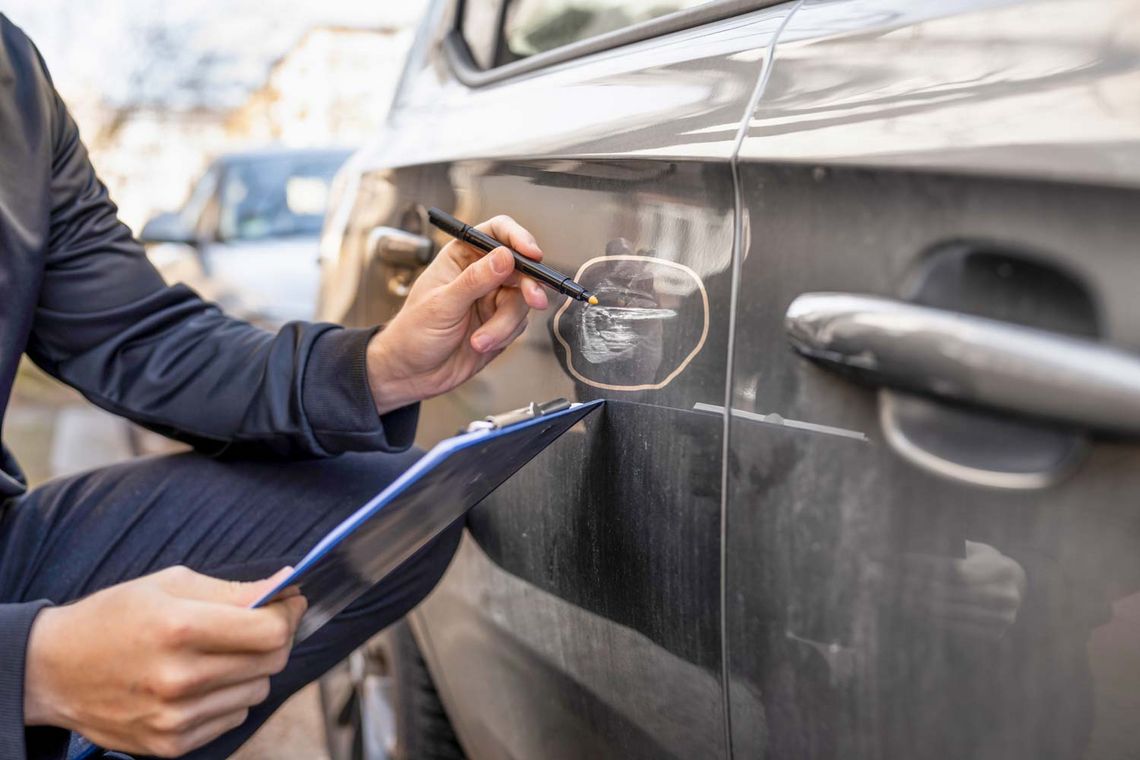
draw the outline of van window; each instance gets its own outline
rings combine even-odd
[[[706,4],[713,0],[508,0],[502,36],[504,47],[499,63],[506,63],[611,32],[675,12]]]

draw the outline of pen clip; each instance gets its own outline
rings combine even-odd
[[[569,401],[563,398],[559,398],[544,403],[532,402],[526,406],[471,422],[465,432],[475,432],[481,430],[498,430],[548,414],[568,409],[571,405]]]

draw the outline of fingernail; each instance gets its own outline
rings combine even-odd
[[[489,348],[491,339],[486,335],[473,336],[473,342],[475,349],[479,352],[484,352]]]
[[[511,255],[504,249],[497,249],[492,255],[491,266],[493,271],[497,274],[503,274],[510,271],[513,261]]]

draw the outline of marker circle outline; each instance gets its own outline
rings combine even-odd
[[[703,328],[697,344],[672,372],[659,383],[634,385],[619,385],[597,382],[582,375],[574,366],[574,352],[559,330],[561,319],[574,300],[568,298],[555,314],[553,325],[554,335],[562,345],[567,355],[566,367],[574,378],[587,385],[604,390],[627,391],[657,390],[665,387],[690,364],[703,347],[706,341],[709,329],[710,312],[707,291],[701,278],[692,268],[680,263],[650,256],[631,254],[596,257],[583,262],[573,279],[579,282],[586,269],[599,262],[627,260],[632,261],[645,261],[678,269],[691,276],[701,294],[703,310]]]

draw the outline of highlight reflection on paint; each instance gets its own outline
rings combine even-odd
[[[624,358],[636,350],[647,334],[638,328],[638,324],[649,320],[662,321],[676,317],[676,311],[672,309],[656,308],[596,306],[582,311],[578,323],[579,352],[584,359],[593,364],[598,364]]]

